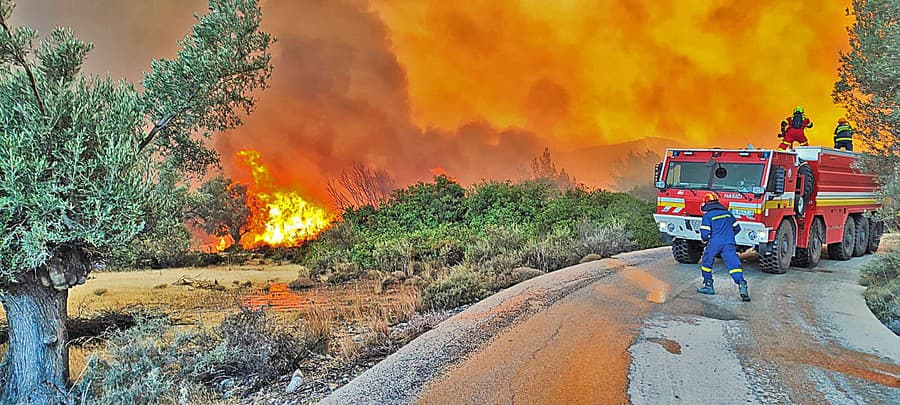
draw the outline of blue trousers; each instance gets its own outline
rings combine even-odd
[[[731,243],[724,244],[716,243],[710,241],[707,245],[703,253],[701,260],[701,272],[704,280],[712,280],[712,269],[714,261],[717,255],[721,256],[734,282],[739,283],[744,280],[742,272],[741,263],[740,259],[737,254],[735,249],[735,245]]]

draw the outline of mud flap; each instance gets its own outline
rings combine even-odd
[[[772,254],[772,244],[771,242],[767,242],[765,243],[761,243],[756,246],[755,249],[760,256],[766,256]]]

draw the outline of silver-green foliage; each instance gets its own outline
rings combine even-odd
[[[850,51],[840,55],[839,80],[835,85],[833,95],[834,101],[846,108],[851,119],[855,125],[854,140],[862,143],[871,154],[863,162],[867,169],[876,174],[883,187],[881,191],[886,202],[887,219],[896,219],[900,209],[896,199],[900,192],[900,2],[893,0],[853,0],[854,25],[848,28],[850,39]]]
[[[152,220],[188,176],[201,174],[218,157],[203,141],[212,133],[240,126],[242,115],[250,112],[254,105],[253,92],[265,87],[271,73],[269,46],[274,39],[259,29],[261,13],[256,0],[210,0],[208,13],[200,17],[190,33],[179,44],[181,49],[175,58],[154,60],[140,85],[82,74],[81,67],[93,45],[78,40],[71,30],[58,28],[42,39],[29,27],[9,27],[13,6],[10,0],[0,0],[0,169],[0,274],[12,282],[17,274],[47,265],[59,252],[75,250],[96,261],[128,243],[155,224],[161,226],[166,222]]]

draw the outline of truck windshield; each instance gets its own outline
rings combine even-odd
[[[730,163],[719,163],[710,167],[705,162],[669,162],[666,180],[667,187],[686,189],[700,189],[745,192],[752,192],[753,187],[761,186],[763,174],[765,168],[764,164]]]

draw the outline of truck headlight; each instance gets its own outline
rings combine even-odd
[[[667,230],[670,232],[674,232],[675,231],[675,227],[674,223],[669,223],[667,226]]]
[[[758,236],[757,232],[753,230],[750,230],[748,233],[748,238],[751,240],[757,240]]]

